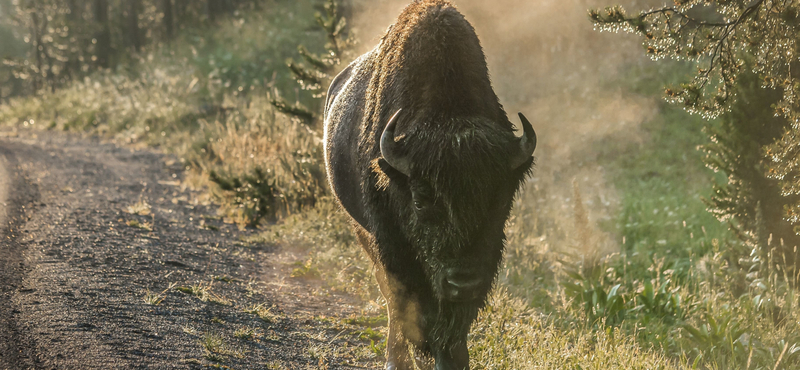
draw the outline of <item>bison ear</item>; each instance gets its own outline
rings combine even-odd
[[[406,180],[407,176],[400,171],[391,166],[384,158],[378,158],[378,165],[382,172],[388,177],[392,180]]]

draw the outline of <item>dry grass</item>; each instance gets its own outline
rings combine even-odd
[[[238,193],[212,187],[214,193],[233,207],[223,207],[223,214],[232,221],[248,225],[256,216],[253,212],[260,206],[265,206],[270,210],[266,217],[284,217],[292,213],[313,205],[325,192],[324,168],[322,164],[321,136],[302,123],[277,114],[266,97],[255,97],[248,100],[239,100],[230,103],[232,111],[224,119],[211,122],[200,120],[201,128],[211,139],[200,152],[199,169],[204,173],[214,172],[226,180],[243,178],[258,171],[263,172],[264,181],[268,182],[274,194],[269,194],[268,204],[260,204],[252,199],[261,194],[245,191]],[[242,193],[252,197],[242,200]]]
[[[130,214],[144,216],[150,215],[151,211],[151,207],[145,200],[141,199],[139,201],[133,204],[126,207],[125,212]]]
[[[680,368],[662,354],[652,350],[643,349],[628,336],[618,329],[610,328],[598,331],[583,330],[579,327],[571,329],[565,329],[549,321],[547,317],[529,308],[523,300],[509,296],[504,289],[497,289],[490,299],[488,307],[482,311],[473,329],[470,339],[471,368],[493,370],[542,369],[652,370],[659,369],[676,369]]]
[[[141,222],[137,220],[129,220],[125,223],[129,226],[134,228],[141,229],[147,231],[152,231],[152,224],[147,222]]]
[[[222,362],[226,360],[226,358],[230,356],[238,358],[244,358],[245,354],[242,350],[236,348],[227,342],[221,334],[208,332],[203,334],[199,342],[203,348],[205,358],[211,361],[218,362]]]
[[[208,302],[226,306],[232,306],[234,303],[223,296],[212,291],[213,283],[198,283],[191,286],[183,286],[175,287],[174,289],[183,293],[194,296],[204,302]]]
[[[265,322],[270,323],[274,323],[279,322],[280,316],[276,314],[271,311],[272,307],[267,307],[263,304],[256,304],[247,307],[242,310],[242,312],[253,314],[257,316]]]

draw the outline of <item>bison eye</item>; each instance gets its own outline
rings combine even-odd
[[[412,201],[415,209],[420,212],[424,212],[428,210],[433,203],[433,198],[431,195],[432,192],[425,186],[419,186],[412,190]]]

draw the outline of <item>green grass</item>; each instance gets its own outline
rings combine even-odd
[[[235,330],[234,335],[235,337],[244,340],[253,340],[255,337],[256,333],[256,329],[255,329],[251,327],[242,327]]]
[[[681,367],[656,350],[640,346],[620,329],[609,327],[594,331],[588,330],[579,325],[563,327],[563,325],[529,307],[523,300],[509,296],[503,289],[499,289],[492,295],[488,306],[480,315],[470,336],[471,369],[499,369],[504,370],[527,369],[676,369]]]
[[[714,125],[687,114],[676,107],[658,103],[658,113],[640,126],[647,140],[640,144],[605,138],[594,145],[598,164],[603,166],[620,197],[616,218],[599,226],[619,240],[617,254],[603,256],[531,250],[512,245],[508,256],[506,278],[501,280],[517,295],[525,298],[529,305],[547,315],[554,329],[575,331],[580,336],[594,337],[612,332],[629,345],[652,350],[673,366],[696,368],[788,369],[796,367],[800,358],[797,312],[797,293],[791,286],[791,278],[780,279],[778,272],[754,272],[738,262],[750,252],[737,241],[724,225],[706,212],[702,198],[710,195],[712,183],[717,175],[702,166],[702,153],[696,148],[708,140],[701,130],[704,125]],[[577,235],[592,233],[578,215],[585,213],[578,193],[573,208]],[[650,80],[633,80],[632,92],[658,94]],[[681,66],[671,69],[635,71],[643,75],[674,76],[682,71]],[[765,294],[773,308],[757,307]],[[528,239],[523,234],[510,242]],[[606,366],[598,364],[588,365],[594,369]]]
[[[199,342],[204,351],[204,357],[210,361],[219,362],[225,362],[229,356],[230,357],[243,358],[245,353],[229,344],[225,338],[220,333],[206,333],[200,338]]]

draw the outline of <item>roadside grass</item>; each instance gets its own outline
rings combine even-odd
[[[256,329],[252,327],[242,327],[237,329],[234,333],[234,337],[244,340],[253,340],[256,335],[257,329]]]
[[[147,231],[152,231],[152,225],[151,223],[143,222],[137,221],[139,220],[131,219],[133,220],[129,220],[125,223],[130,227],[135,228]]]
[[[158,305],[163,302],[164,298],[162,295],[154,293],[148,290],[147,290],[143,299],[146,304],[153,305]]]
[[[167,288],[160,292],[156,293],[152,292],[148,289],[146,290],[145,295],[143,299],[146,304],[153,305],[158,305],[162,303],[166,297],[167,292],[173,289],[177,284],[172,282]]]
[[[212,283],[198,283],[190,286],[178,286],[173,289],[178,291],[195,297],[204,302],[209,302],[225,306],[232,306],[233,302],[226,298],[212,291]]]
[[[139,201],[125,208],[125,212],[135,215],[146,216],[151,213],[151,206],[144,200],[140,199]]]
[[[242,350],[236,348],[226,341],[222,334],[212,332],[205,332],[199,341],[204,351],[204,357],[210,361],[219,362],[224,362],[229,357],[244,358],[245,354]]]

